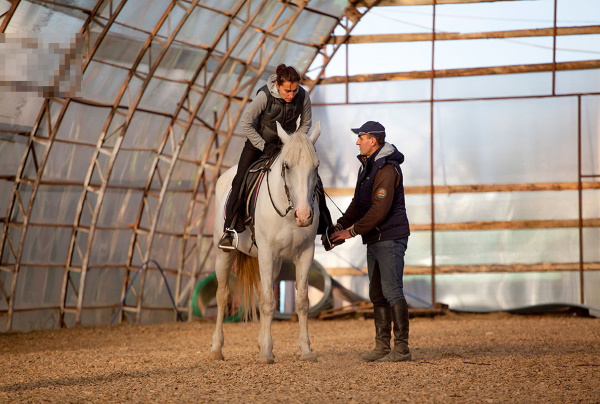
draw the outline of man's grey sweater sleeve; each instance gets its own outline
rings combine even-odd
[[[256,148],[260,150],[264,150],[265,142],[261,135],[254,129],[252,125],[255,119],[265,110],[267,103],[267,96],[263,91],[259,91],[255,98],[253,100],[248,106],[240,122],[241,127],[245,135]]]

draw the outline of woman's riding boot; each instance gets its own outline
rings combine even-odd
[[[384,357],[390,353],[391,330],[392,326],[392,313],[390,307],[374,307],[374,320],[376,332],[375,341],[375,349],[360,357],[360,360],[368,362],[372,362]]]
[[[335,231],[333,221],[329,210],[327,206],[322,182],[319,176],[317,176],[317,183],[315,189],[315,194],[316,192],[320,212],[317,233],[322,235],[321,238],[322,243],[326,251],[329,251],[335,247],[345,242],[345,240],[339,240],[335,243],[331,241],[330,236]]]
[[[333,221],[329,210],[326,203],[324,188],[323,184],[319,176],[317,176],[317,182],[315,188],[315,192],[317,196],[320,214],[318,226],[317,234],[325,234],[326,230],[333,227]]]
[[[394,346],[387,356],[386,356],[376,361],[379,362],[391,362],[410,361],[412,358],[408,345],[409,327],[409,318],[408,307],[405,299],[402,299],[393,306],[391,308],[394,336]]]

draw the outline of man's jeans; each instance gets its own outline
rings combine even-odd
[[[369,294],[371,302],[377,307],[387,307],[395,305],[399,301],[405,299],[403,291],[403,281],[404,259],[408,241],[407,237],[401,239],[375,242],[367,245],[367,260],[369,280]]]

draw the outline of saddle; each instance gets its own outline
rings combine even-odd
[[[256,207],[256,200],[260,186],[265,175],[272,165],[279,152],[272,156],[266,158],[262,157],[250,166],[247,173],[245,175],[241,190],[241,198],[244,207],[243,212],[243,222],[247,225],[254,224],[254,215]]]
[[[262,156],[254,163],[250,166],[244,177],[240,192],[240,199],[243,204],[243,208],[238,213],[238,217],[234,220],[241,220],[246,226],[250,228],[252,236],[252,244],[255,245],[255,232],[254,228],[255,220],[256,201],[260,187],[265,175],[269,170],[279,153],[279,151],[272,156],[266,157]]]

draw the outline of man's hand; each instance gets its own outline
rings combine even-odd
[[[330,237],[331,240],[334,244],[338,242],[338,241],[342,241],[347,239],[352,238],[352,236],[349,229],[343,229],[343,230],[339,230],[333,233]]]
[[[328,227],[325,231],[325,233],[321,236],[321,240],[326,251],[329,251],[335,247],[345,242],[343,241],[345,240],[340,240],[337,242],[333,242],[330,237],[336,230],[338,225],[335,226],[337,227]]]

